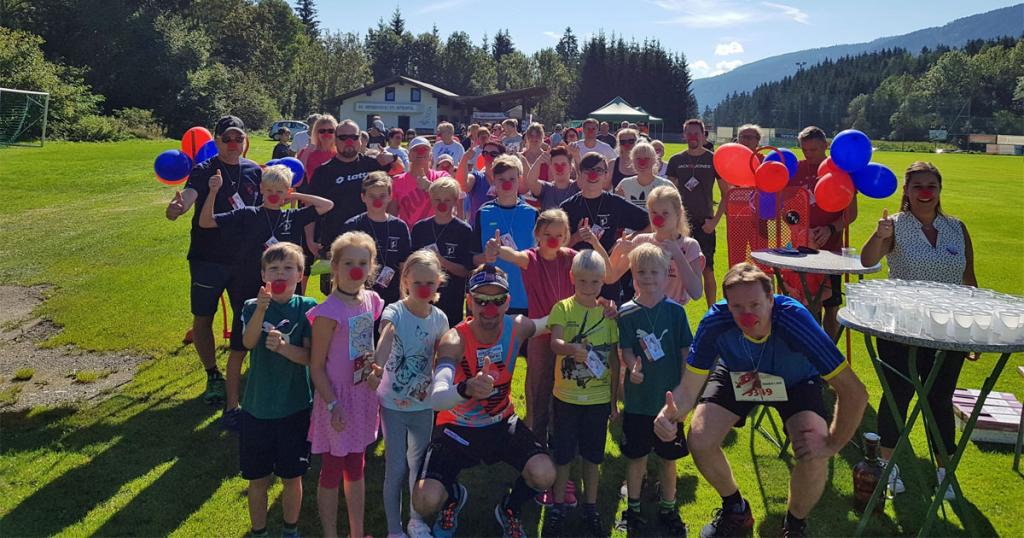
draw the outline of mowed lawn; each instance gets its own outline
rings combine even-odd
[[[178,145],[173,140],[97,144],[48,143],[44,148],[0,148],[0,179],[4,200],[0,228],[5,233],[0,253],[0,282],[7,284],[52,284],[50,296],[39,312],[65,328],[46,345],[72,344],[87,350],[127,349],[154,357],[143,365],[134,381],[102,403],[76,408],[39,408],[23,413],[2,412],[0,419],[0,533],[6,536],[39,535],[240,536],[249,530],[244,481],[237,476],[237,437],[219,430],[215,422],[221,411],[204,405],[199,397],[206,382],[193,349],[180,343],[189,324],[187,271],[188,217],[171,223],[162,216],[174,189],[155,181],[151,163],[158,152]],[[932,160],[944,174],[943,210],[966,221],[973,238],[980,285],[1015,294],[1024,293],[1024,210],[1024,161],[1021,157],[879,153],[875,158],[899,174],[914,159]],[[1020,512],[1024,477],[1011,471],[1012,446],[971,444],[958,474],[967,498],[967,512],[958,513],[946,502],[949,523],[932,528],[933,535],[1024,536]],[[780,535],[792,457],[779,457],[775,448],[746,428],[729,435],[726,449],[742,491],[752,503],[758,535]],[[914,534],[920,526],[933,482],[923,428],[912,435],[914,452],[899,459],[909,488],[868,529],[872,535]],[[851,511],[851,467],[862,455],[850,445],[833,460],[827,490],[810,520],[812,536],[852,535],[858,516]],[[506,467],[478,468],[462,475],[471,493],[461,526],[464,536],[492,536],[499,532],[491,510],[515,476]],[[680,512],[695,534],[721,500],[698,474],[690,458],[678,462]],[[616,425],[609,437],[599,507],[608,526],[622,506],[617,493],[626,469],[614,439],[621,435]],[[376,537],[387,534],[380,494],[383,477],[382,444],[373,445],[367,473],[367,531]],[[872,393],[863,428],[873,431],[880,390],[860,336],[853,336],[853,365]],[[860,216],[850,233],[858,248],[872,231],[883,207],[898,210],[898,194],[887,200],[860,199]],[[304,535],[319,535],[315,498],[318,459],[305,478],[306,494],[300,525]],[[978,388],[989,373],[995,356],[965,364],[959,386]],[[1024,360],[1015,355],[995,388],[1024,398],[1024,383],[1015,370]],[[280,532],[279,484],[272,490],[271,533]],[[270,158],[272,143],[259,137],[250,155],[262,163]],[[525,512],[531,535],[539,534],[540,511],[533,505]],[[686,308],[694,329],[706,306],[699,300]],[[720,279],[728,263],[723,237],[716,260]],[[521,411],[525,369],[518,371],[515,394]],[[583,531],[573,515],[567,529]],[[341,530],[347,533],[342,502]]]

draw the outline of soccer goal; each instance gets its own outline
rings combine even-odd
[[[0,88],[0,145],[37,145],[41,147],[45,141],[46,133],[49,98],[49,93],[4,88]]]

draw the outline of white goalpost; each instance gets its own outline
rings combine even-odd
[[[0,145],[33,145],[37,143],[41,148],[45,141],[50,93],[6,88],[0,87]]]

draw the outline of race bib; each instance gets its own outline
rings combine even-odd
[[[271,236],[264,244],[265,248],[268,248],[278,243],[279,241],[273,236]]]
[[[788,400],[785,383],[782,377],[754,371],[746,372],[730,372],[735,399],[739,401],[770,402],[783,402]]]
[[[235,192],[231,197],[230,202],[233,209],[239,209],[245,207],[244,201],[242,199],[239,193]]]
[[[594,224],[590,227],[591,231],[597,239],[601,239],[605,230],[603,227],[597,224]]]
[[[642,345],[648,357],[652,362],[657,361],[664,357],[665,355],[660,342],[657,336],[653,334],[646,334],[642,339]]]
[[[395,274],[395,272],[392,268],[387,266],[383,266],[380,271],[375,280],[376,285],[382,288],[388,288]]]
[[[695,177],[691,177],[684,185],[684,186],[687,190],[692,192],[699,184],[699,182]]]
[[[606,370],[604,363],[598,353],[591,349],[590,348],[586,361],[586,365],[595,378],[602,378]]]
[[[349,339],[349,360],[354,361],[364,354],[372,354],[374,350],[373,337],[373,317],[372,312],[365,312],[348,319]]]
[[[503,247],[504,246],[510,248],[514,250],[518,250],[517,246],[514,239],[510,233],[505,233],[500,236],[499,239]]]
[[[436,243],[432,243],[424,247],[425,250],[427,250],[431,251],[440,256],[440,252],[438,247]]]
[[[488,348],[478,349],[476,353],[477,357],[477,370],[483,370],[485,374],[495,376],[494,365],[503,361],[503,347],[499,344]]]

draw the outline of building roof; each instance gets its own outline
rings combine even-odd
[[[326,100],[325,104],[329,106],[335,106],[340,104],[344,101],[362,94],[366,94],[383,87],[403,83],[417,86],[431,92],[440,98],[446,98],[452,101],[460,96],[450,91],[431,84],[408,77],[399,75],[375,83]]]

